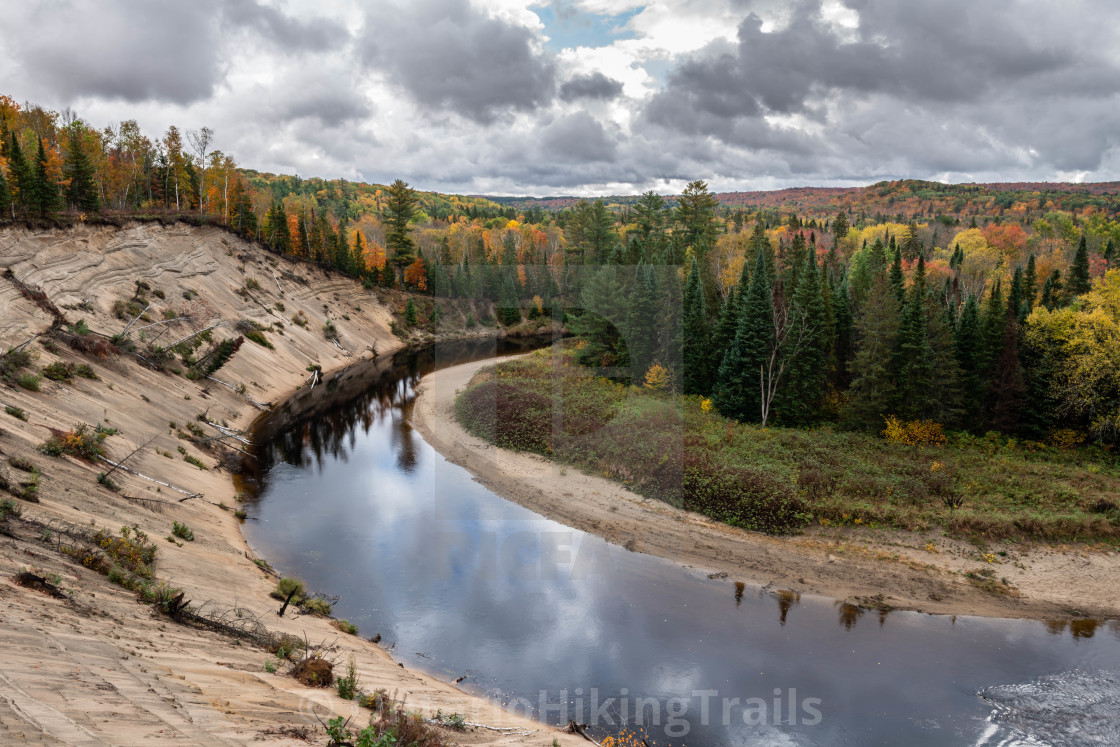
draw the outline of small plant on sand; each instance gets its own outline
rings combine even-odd
[[[41,376],[34,374],[28,373],[19,375],[16,379],[19,386],[29,391],[40,391]]]
[[[304,593],[305,589],[305,585],[302,580],[294,577],[284,577],[278,582],[276,587],[271,594],[272,597],[280,600],[286,600],[290,596],[293,602],[298,602]]]
[[[112,480],[106,472],[100,472],[97,477],[97,482],[101,485],[114,492],[119,492],[121,488],[116,482]]]
[[[354,635],[358,635],[358,627],[343,618],[338,620],[332,620],[331,625],[342,632]]]
[[[354,700],[359,694],[360,681],[355,658],[352,654],[349,658],[346,675],[336,678],[336,686],[339,696],[346,700]]]
[[[59,456],[66,454],[90,461],[94,461],[104,453],[103,441],[107,436],[115,434],[116,430],[99,425],[94,428],[82,422],[67,432],[54,432],[38,449],[49,456]]]
[[[324,336],[327,340],[337,340],[339,336],[338,331],[332,320],[328,319],[322,328]]]
[[[174,520],[172,528],[172,534],[177,537],[186,541],[194,541],[195,537],[193,531],[186,525]]]
[[[264,670],[268,673],[275,673],[277,668],[274,660],[270,659],[265,661],[264,666]]]
[[[23,421],[27,421],[29,418],[29,414],[20,407],[8,405],[9,406],[5,406],[5,412],[9,415]]]

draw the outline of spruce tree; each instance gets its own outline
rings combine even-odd
[[[852,353],[853,331],[853,319],[850,296],[846,277],[842,277],[836,289],[832,294],[833,306],[833,315],[835,327],[835,375],[833,384],[837,390],[846,389],[850,383],[849,372]]]
[[[1109,238],[1105,249],[1103,253],[1103,258],[1105,259],[1109,266],[1111,266],[1116,257],[1116,246],[1113,238]]]
[[[684,394],[708,395],[711,387],[710,366],[709,332],[707,312],[698,263],[693,259],[686,283],[683,300],[683,377],[682,388]]]
[[[654,270],[649,264],[641,263],[635,268],[627,305],[628,309],[626,324],[626,344],[629,351],[630,363],[633,372],[632,381],[639,382],[653,363],[657,351],[659,325],[663,324],[658,314],[657,303],[658,290]]]
[[[927,416],[929,395],[934,375],[929,346],[926,313],[926,283],[924,259],[919,255],[911,286],[903,306],[898,338],[897,384],[895,413],[907,419],[916,419]]]
[[[749,284],[749,279],[747,284],[738,286],[738,290],[734,287],[730,289],[721,307],[720,314],[716,324],[712,330],[709,348],[709,378],[713,385],[721,365],[724,354],[733,342],[738,322],[738,299],[743,297]]]
[[[776,411],[782,421],[793,424],[807,424],[815,418],[824,395],[826,372],[826,347],[828,339],[826,331],[826,313],[820,285],[819,274],[814,254],[807,254],[803,259],[796,290],[791,302],[791,324],[796,325],[790,335],[793,340],[801,339],[802,345],[798,350],[787,352],[790,356],[786,369],[786,383],[776,400]]]
[[[577,350],[577,360],[584,365],[612,368],[625,368],[629,363],[628,352],[620,330],[625,326],[626,314],[625,294],[617,275],[618,269],[612,266],[606,266],[597,271],[584,286],[581,293],[582,314],[572,317],[572,329],[586,344]]]
[[[501,282],[497,310],[499,319],[504,325],[509,326],[519,323],[522,317],[519,306],[515,282],[511,270],[505,272]]]
[[[760,381],[761,367],[767,359],[774,340],[774,324],[773,289],[766,270],[766,257],[759,251],[746,295],[739,304],[739,315],[734,339],[723,357],[713,392],[713,402],[722,414],[743,421],[760,420],[762,412]]]
[[[1090,291],[1091,285],[1088,251],[1086,237],[1082,234],[1070,271],[1068,290],[1071,300]]]
[[[0,220],[4,220],[14,216],[12,199],[7,180],[4,174],[4,170],[0,167]]]
[[[42,139],[40,139],[31,183],[29,208],[43,218],[48,218],[57,210],[58,202],[58,190],[57,185],[50,177],[47,170],[47,159]]]
[[[32,189],[33,177],[32,168],[24,156],[19,141],[14,132],[9,134],[8,158],[9,170],[9,188],[12,193],[14,214],[29,209],[32,197]]]
[[[855,425],[877,430],[882,428],[885,416],[892,414],[896,381],[894,367],[899,326],[899,305],[885,272],[877,272],[872,279],[868,299],[860,309],[857,317],[855,350],[851,368],[854,376],[849,392],[849,402],[843,414],[845,420]]]
[[[902,269],[902,254],[900,248],[896,246],[894,248],[893,260],[890,266],[890,274],[889,276],[891,288],[900,306],[905,302],[906,295],[905,284],[905,280]]]
[[[1058,307],[1063,285],[1060,270],[1055,269],[1044,283],[1040,300],[1040,304],[1045,308],[1052,310]]]
[[[965,303],[958,322],[954,337],[955,354],[961,373],[961,382],[965,404],[965,412],[970,424],[974,422],[979,410],[983,392],[981,384],[982,347],[979,308],[975,296],[969,295]]]
[[[96,213],[100,207],[100,203],[97,186],[94,180],[95,170],[83,147],[82,141],[83,129],[77,122],[70,126],[67,137],[67,152],[64,171],[71,180],[67,192],[67,200],[75,209],[85,213]]]
[[[1023,301],[1028,315],[1034,309],[1038,291],[1038,280],[1035,254],[1032,253],[1029,258],[1026,270],[1023,277]]]

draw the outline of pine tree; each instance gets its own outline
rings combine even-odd
[[[497,308],[498,317],[504,325],[509,326],[519,323],[522,318],[518,300],[515,282],[511,271],[505,272],[501,283]]]
[[[1028,316],[1034,308],[1037,296],[1038,288],[1038,280],[1035,254],[1032,253],[1029,258],[1026,270],[1023,277],[1023,299]]]
[[[790,358],[786,368],[786,384],[775,407],[782,422],[801,424],[810,423],[815,418],[824,395],[826,372],[825,362],[828,337],[826,333],[826,311],[824,306],[815,254],[811,253],[803,258],[796,290],[791,303],[791,324],[797,325],[790,336],[803,342],[797,351],[790,351]]]
[[[1116,246],[1113,238],[1109,238],[1105,249],[1103,253],[1103,257],[1110,267],[1116,257]]]
[[[836,361],[833,385],[838,390],[846,389],[850,383],[850,363],[852,355],[853,329],[853,320],[850,295],[846,277],[842,277],[833,295],[833,314],[835,326],[835,357]]]
[[[1020,322],[1025,319],[1028,312],[1026,306],[1023,273],[1021,268],[1016,268],[1013,278],[1008,298],[1008,312],[1016,317]]]
[[[13,131],[9,136],[9,143],[7,157],[9,165],[9,185],[13,198],[13,214],[29,209],[32,197],[32,189],[33,177],[32,168],[24,156],[18,139]]]
[[[29,208],[33,211],[38,213],[40,218],[48,218],[57,210],[59,198],[57,184],[50,178],[47,168],[47,160],[42,138],[38,142],[38,150],[31,183],[31,198],[29,202]]]
[[[838,242],[846,237],[849,230],[849,226],[847,216],[845,212],[839,212],[832,224],[832,230],[834,237],[834,241],[833,248]]]
[[[658,295],[655,273],[649,265],[641,263],[635,269],[627,305],[628,311],[626,323],[626,342],[633,371],[632,380],[639,381],[654,361],[658,346],[658,329],[662,321],[659,317],[656,300]]]
[[[749,279],[747,285],[740,285],[738,294],[736,288],[731,288],[721,307],[719,317],[711,333],[709,352],[709,379],[713,385],[726,351],[733,342],[738,322],[738,299],[742,297],[749,285]]]
[[[415,251],[415,245],[409,231],[409,224],[415,213],[417,198],[415,191],[399,178],[388,187],[385,219],[387,224],[386,243],[389,250],[387,259],[399,269],[413,262]]]
[[[902,269],[902,254],[900,248],[895,245],[893,257],[893,260],[890,266],[890,272],[889,276],[891,288],[900,306],[905,302],[906,293],[905,286],[905,280]]]
[[[991,386],[988,424],[990,428],[1007,433],[1013,432],[1019,426],[1022,401],[1025,387],[1020,366],[1018,347],[1018,322],[1013,308],[1009,306],[1006,318],[1001,349],[995,360]]]
[[[683,377],[682,388],[685,395],[693,394],[705,396],[710,393],[711,383],[708,317],[698,264],[693,257],[683,297]]]
[[[895,386],[894,362],[899,328],[899,306],[886,273],[880,272],[873,277],[868,299],[859,311],[856,324],[857,339],[852,364],[854,378],[849,391],[849,401],[844,413],[844,419],[854,424],[873,429],[882,428],[884,416],[892,414]]]
[[[765,255],[759,252],[745,297],[741,299],[735,337],[722,359],[713,393],[713,402],[723,415],[745,421],[760,419],[762,412],[760,381],[760,370],[767,358],[774,340],[774,322],[773,289],[767,274]]]
[[[96,213],[100,207],[100,203],[97,186],[94,180],[95,170],[83,147],[82,138],[84,131],[80,124],[74,122],[69,129],[67,139],[67,153],[64,172],[71,179],[67,192],[67,200],[77,210],[87,213]]]
[[[1040,305],[1048,309],[1053,310],[1059,305],[1063,284],[1061,280],[1061,275],[1060,270],[1055,269],[1044,283],[1040,300]]]
[[[911,286],[903,306],[898,338],[897,384],[895,413],[906,419],[916,419],[928,416],[930,390],[934,376],[929,346],[926,313],[926,280],[924,259],[919,255]]]
[[[1070,271],[1068,289],[1071,299],[1089,292],[1091,285],[1088,251],[1086,237],[1082,234]]]
[[[13,211],[13,204],[11,195],[7,180],[4,174],[4,170],[0,167],[0,221],[14,216]]]
[[[965,410],[970,422],[974,422],[979,410],[983,392],[981,384],[982,347],[979,308],[975,296],[970,295],[965,303],[958,322],[954,337],[955,354],[961,373],[961,379],[965,402]]]
[[[625,325],[626,315],[625,294],[617,276],[618,268],[607,266],[594,273],[583,289],[580,296],[583,313],[577,317],[573,317],[572,328],[586,344],[577,350],[577,358],[581,364],[609,368],[623,368],[629,364],[628,352],[620,331]]]

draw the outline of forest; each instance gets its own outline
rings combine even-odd
[[[394,288],[435,296],[429,323],[438,324],[440,298],[476,298],[492,302],[491,324],[516,325],[525,317],[557,317],[577,336],[578,360],[617,380],[699,398],[706,406],[741,422],[803,427],[827,423],[915,440],[942,438],[944,430],[997,434],[1069,446],[1091,442],[1112,446],[1120,428],[1120,273],[1116,271],[1120,195],[1108,185],[947,185],[912,181],[884,183],[857,190],[789,190],[780,198],[713,194],[702,180],[692,181],[680,195],[665,197],[652,192],[619,200],[518,200],[418,192],[401,180],[385,185],[270,174],[240,167],[230,155],[212,148],[215,132],[171,127],[155,138],[129,119],[98,130],[69,111],[55,112],[0,96],[0,215],[13,221],[90,220],[112,216],[180,215],[220,224],[280,252],[363,279],[368,287]]]

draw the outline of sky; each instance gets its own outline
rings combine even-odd
[[[214,146],[234,156],[240,165],[265,171],[383,183],[400,177],[417,188],[455,193],[534,196],[676,193],[691,179],[705,179],[715,191],[859,185],[906,177],[946,182],[1120,180],[1120,3],[1108,0],[361,0],[21,0],[6,7],[0,30],[0,92],[56,110],[68,106],[94,127],[134,118],[151,137],[170,126],[214,129]]]

